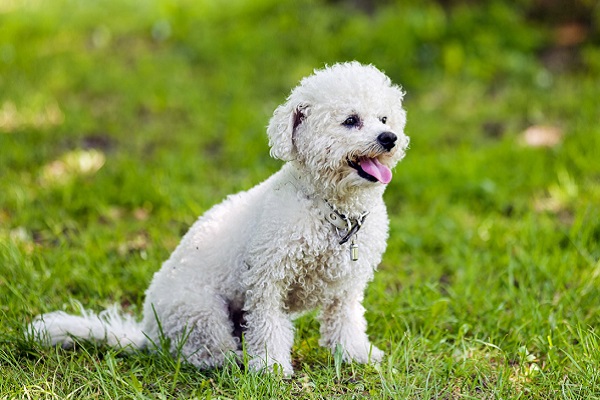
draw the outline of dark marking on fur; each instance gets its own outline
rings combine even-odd
[[[306,116],[305,115],[303,112],[303,108],[299,107],[295,110],[294,116],[293,129],[294,132],[298,126],[303,122]]]
[[[245,311],[238,307],[232,302],[228,302],[228,310],[229,318],[233,325],[233,330],[232,335],[240,340],[240,344],[242,339],[242,335],[246,328]]]

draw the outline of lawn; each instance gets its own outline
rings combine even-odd
[[[476,2],[380,1],[368,12],[343,1],[233,0],[222,6],[209,1],[131,0],[76,1],[0,0],[0,398],[443,398],[554,398],[600,399],[600,32],[600,8],[591,1],[573,1],[572,21],[541,13],[530,0]],[[297,319],[293,358],[296,374],[289,379],[251,373],[238,365],[202,372],[160,353],[129,353],[83,342],[74,351],[42,347],[25,339],[23,328],[37,314],[60,309],[76,311],[75,299],[96,312],[114,303],[138,316],[150,278],[197,217],[228,194],[250,188],[277,170],[282,163],[270,158],[265,129],[271,114],[302,76],[323,65],[352,59],[375,64],[405,88],[411,148],[384,194],[392,221],[388,249],[365,298],[370,338],[387,356],[377,367],[343,363],[318,346],[318,326],[312,314]]]

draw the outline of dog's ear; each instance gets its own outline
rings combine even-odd
[[[267,129],[271,156],[286,161],[290,161],[294,159],[294,141],[296,133],[299,127],[304,121],[308,115],[309,104],[298,104],[289,100],[280,106],[275,110]]]

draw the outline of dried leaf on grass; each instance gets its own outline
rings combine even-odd
[[[93,150],[75,150],[67,153],[60,158],[44,166],[41,173],[41,179],[44,184],[64,184],[77,176],[86,175],[93,175],[105,164],[106,158],[103,152]]]
[[[560,46],[574,46],[579,45],[587,40],[589,35],[589,31],[587,27],[583,24],[574,22],[570,22],[559,26],[555,28],[554,39],[556,44]]]
[[[562,142],[563,134],[562,130],[557,127],[546,125],[535,125],[528,128],[524,131],[522,136],[523,142],[526,146],[535,147],[554,147]]]

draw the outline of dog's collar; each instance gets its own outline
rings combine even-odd
[[[338,211],[335,206],[331,204],[326,200],[316,201],[317,205],[326,220],[334,226],[341,239],[340,240],[339,245],[346,243],[351,238],[358,233],[364,221],[369,213],[368,211],[364,212],[356,218],[351,218]]]
[[[323,215],[324,219],[333,225],[340,239],[339,244],[342,245],[351,240],[350,251],[351,249],[351,258],[354,262],[358,260],[358,246],[356,242],[356,237],[365,220],[369,213],[368,211],[362,212],[357,218],[352,218],[337,210],[336,207],[325,199],[319,198],[315,198],[315,203],[321,214]],[[292,180],[291,182],[298,191],[302,191],[302,185],[301,178],[295,175],[294,171],[287,171]]]

